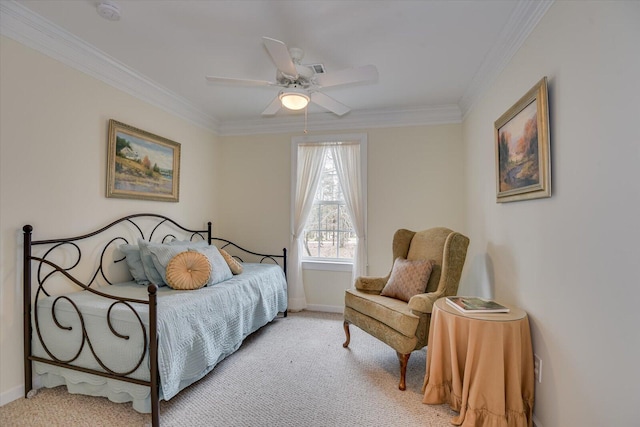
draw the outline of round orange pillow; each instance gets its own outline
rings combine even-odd
[[[171,288],[181,290],[191,290],[201,288],[208,282],[211,272],[211,264],[205,255],[195,251],[186,251],[178,254],[171,259],[167,265],[166,272],[167,283]]]

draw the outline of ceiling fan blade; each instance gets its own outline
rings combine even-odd
[[[212,76],[206,76],[206,80],[210,82],[217,83],[237,85],[248,86],[273,86],[278,84],[272,82],[260,80],[242,79],[231,78]]]
[[[286,45],[281,41],[267,37],[263,37],[263,41],[276,67],[285,75],[294,79],[294,80],[298,78],[298,73]]]
[[[274,115],[280,110],[281,106],[281,102],[278,96],[276,96],[272,102],[267,107],[262,113],[263,116],[272,116]]]
[[[320,106],[334,113],[339,116],[342,116],[350,111],[350,108],[330,97],[320,92],[315,92],[311,94],[311,101]]]
[[[378,81],[378,72],[376,66],[372,65],[366,65],[364,66],[356,67],[328,73],[316,75],[315,80],[317,85],[324,88],[355,83],[365,83]]]

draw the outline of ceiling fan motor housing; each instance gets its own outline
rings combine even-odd
[[[294,64],[299,75],[295,79],[290,76],[286,75],[279,70],[277,70],[276,75],[276,80],[279,84],[284,85],[297,84],[304,88],[308,88],[312,83],[312,79],[315,74],[312,68],[304,65],[298,64]]]

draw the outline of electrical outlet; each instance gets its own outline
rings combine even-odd
[[[534,374],[536,379],[538,383],[542,383],[542,361],[539,356],[538,356],[534,354]]]

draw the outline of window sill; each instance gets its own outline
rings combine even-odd
[[[312,270],[335,271],[339,271],[352,272],[352,263],[348,262],[319,261],[303,260],[302,263],[302,270]]]

